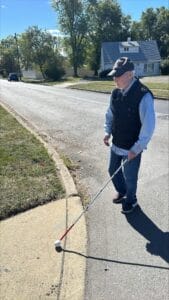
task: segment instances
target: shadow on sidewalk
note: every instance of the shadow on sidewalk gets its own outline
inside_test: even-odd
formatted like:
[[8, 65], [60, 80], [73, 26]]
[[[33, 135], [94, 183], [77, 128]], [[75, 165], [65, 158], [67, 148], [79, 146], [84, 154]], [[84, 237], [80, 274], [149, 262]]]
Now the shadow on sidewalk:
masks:
[[149, 241], [146, 245], [146, 249], [150, 254], [154, 255], [159, 256], [168, 263], [169, 263], [169, 232], [164, 232], [158, 228], [148, 216], [144, 213], [142, 209], [138, 206], [136, 211], [135, 209], [135, 213], [126, 215], [126, 218], [129, 224], [139, 233], [146, 239]]

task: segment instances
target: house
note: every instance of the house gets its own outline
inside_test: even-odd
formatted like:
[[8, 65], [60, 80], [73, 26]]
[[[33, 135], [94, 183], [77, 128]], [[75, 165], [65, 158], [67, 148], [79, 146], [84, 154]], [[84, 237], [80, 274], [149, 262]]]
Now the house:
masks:
[[147, 76], [160, 75], [160, 63], [161, 59], [157, 44], [155, 40], [141, 41], [132, 41], [129, 37], [128, 40], [123, 42], [106, 42], [102, 43], [101, 54], [101, 63], [99, 73], [103, 71], [112, 69], [114, 62], [120, 57], [124, 56], [129, 58], [134, 62], [135, 68], [136, 76]]
[[42, 80], [43, 78], [43, 77], [40, 71], [38, 71], [34, 69], [27, 69], [29, 70], [22, 69], [22, 76], [25, 78], [29, 79], [33, 79]]

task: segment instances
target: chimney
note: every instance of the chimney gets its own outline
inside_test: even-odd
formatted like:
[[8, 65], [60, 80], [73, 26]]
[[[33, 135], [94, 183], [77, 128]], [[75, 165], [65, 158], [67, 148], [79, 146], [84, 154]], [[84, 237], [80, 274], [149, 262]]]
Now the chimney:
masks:
[[131, 41], [131, 37], [128, 37], [127, 40], [127, 42], [130, 42]]

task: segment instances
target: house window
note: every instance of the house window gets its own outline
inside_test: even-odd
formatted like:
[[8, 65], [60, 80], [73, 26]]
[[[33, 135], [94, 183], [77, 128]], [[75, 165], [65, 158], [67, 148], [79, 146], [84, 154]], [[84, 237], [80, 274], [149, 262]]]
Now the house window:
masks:
[[147, 73], [147, 64], [144, 64], [144, 73]]
[[154, 65], [155, 64], [152, 63], [148, 64], [148, 73], [154, 73]]
[[144, 64], [144, 73], [150, 74], [154, 73], [154, 69], [155, 69], [154, 63], [150, 63], [148, 64]]
[[124, 47], [124, 52], [128, 52], [129, 51], [129, 47]]

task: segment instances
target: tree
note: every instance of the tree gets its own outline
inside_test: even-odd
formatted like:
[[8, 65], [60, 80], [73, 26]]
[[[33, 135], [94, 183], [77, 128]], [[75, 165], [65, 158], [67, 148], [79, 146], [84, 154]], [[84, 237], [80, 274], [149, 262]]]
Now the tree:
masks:
[[169, 24], [169, 10], [164, 7], [161, 7], [154, 10], [153, 8], [149, 8], [144, 12], [142, 14], [140, 22], [133, 22], [131, 29], [131, 31], [132, 39], [141, 40], [147, 40], [149, 39], [156, 40], [159, 48], [160, 53], [162, 58], [165, 58], [169, 56], [169, 36], [168, 32]]
[[17, 51], [18, 51], [15, 38], [12, 36], [8, 36], [6, 39], [2, 39], [0, 43], [0, 54], [1, 52], [0, 61], [0, 71], [2, 75], [6, 76], [11, 72], [17, 72], [19, 71], [18, 58]]
[[164, 8], [166, 7], [160, 7], [162, 8], [157, 8], [156, 12], [157, 14], [156, 34], [158, 33], [157, 37], [157, 41], [160, 51], [161, 57], [164, 58], [169, 58], [169, 30], [168, 32], [169, 24], [169, 9]]
[[89, 1], [88, 6], [88, 13], [89, 37], [88, 58], [88, 62], [95, 75], [97, 75], [100, 63], [101, 47], [102, 42], [108, 42], [117, 41], [121, 39], [122, 29], [122, 13], [119, 5], [116, 1], [112, 0], [104, 0], [100, 1]]
[[51, 34], [38, 28], [37, 26], [33, 26], [28, 28], [25, 32], [18, 36], [10, 36], [0, 42], [0, 48], [1, 52], [0, 61], [0, 71], [2, 75], [7, 76], [8, 73], [13, 72], [18, 72], [19, 77], [20, 75], [21, 67], [26, 69], [31, 68], [38, 69], [42, 72], [43, 78], [47, 78], [55, 80], [60, 79], [64, 74], [63, 59], [57, 50], [56, 46], [56, 42]]
[[149, 8], [144, 12], [142, 13], [141, 20], [141, 25], [143, 29], [144, 35], [144, 39], [149, 39], [153, 40], [156, 35], [156, 27], [157, 19], [157, 15], [154, 9], [153, 8]]
[[79, 67], [83, 64], [84, 60], [84, 42], [86, 38], [87, 30], [87, 24], [84, 6], [85, 5], [85, 1], [77, 0], [53, 0], [52, 3], [53, 8], [58, 12], [59, 12], [59, 21], [61, 28], [61, 30], [65, 35], [66, 46], [69, 47], [70, 45], [70, 51], [68, 51], [70, 61], [73, 67], [74, 72], [74, 76], [77, 77], [78, 75], [78, 67]]
[[26, 69], [27, 69], [33, 65], [37, 65], [39, 68], [42, 74], [43, 78], [45, 78], [44, 66], [54, 53], [54, 42], [52, 36], [48, 33], [47, 32], [40, 29], [36, 26], [32, 26], [34, 27], [29, 27], [21, 36], [21, 38], [19, 42], [21, 51], [22, 63]]
[[122, 42], [123, 41], [127, 40], [128, 37], [131, 37], [131, 25], [132, 21], [131, 20], [131, 16], [129, 15], [122, 15], [121, 20], [121, 34], [120, 38]]
[[137, 41], [146, 39], [145, 38], [143, 32], [143, 31], [142, 27], [141, 22], [133, 21], [131, 25], [131, 39]]

